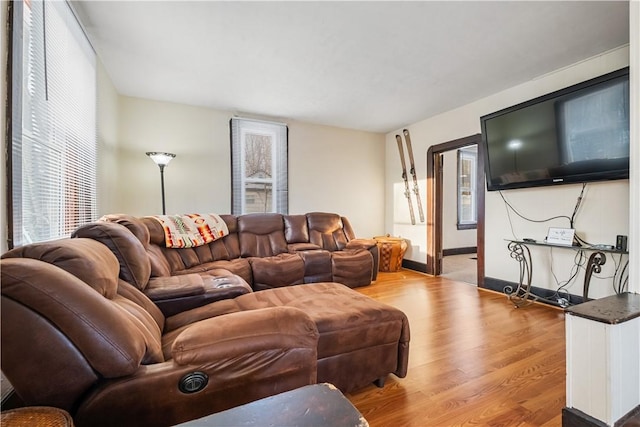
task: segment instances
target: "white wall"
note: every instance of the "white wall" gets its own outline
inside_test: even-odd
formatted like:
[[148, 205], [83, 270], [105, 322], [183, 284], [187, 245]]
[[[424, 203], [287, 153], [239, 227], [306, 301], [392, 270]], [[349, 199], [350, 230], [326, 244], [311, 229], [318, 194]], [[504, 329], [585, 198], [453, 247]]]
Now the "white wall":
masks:
[[[411, 133], [417, 163], [416, 167], [419, 178], [426, 176], [426, 154], [429, 146], [479, 133], [481, 116], [629, 65], [629, 48], [626, 46], [549, 74], [459, 108], [408, 126]], [[577, 230], [584, 238], [594, 243], [615, 244], [615, 235], [620, 234], [629, 234], [629, 184], [627, 180], [590, 184], [576, 223]], [[386, 134], [386, 163], [387, 179], [385, 189], [388, 200], [394, 201], [387, 206], [386, 227], [410, 240], [412, 245], [405, 258], [426, 263], [426, 235], [424, 224], [410, 226], [403, 204], [400, 165], [398, 159], [395, 136], [400, 130]], [[515, 282], [518, 277], [518, 265], [510, 259], [505, 240], [513, 237], [504, 204], [497, 192], [486, 192], [485, 276]], [[570, 215], [580, 190], [580, 184], [541, 188], [504, 191], [505, 196], [525, 215], [532, 218], [545, 218], [557, 215]], [[568, 278], [573, 264], [574, 252], [567, 250], [554, 250], [551, 262], [549, 249], [534, 250], [534, 286], [552, 289], [557, 287], [550, 271], [551, 263], [557, 276], [561, 280]], [[568, 226], [566, 222], [549, 223], [542, 226], [514, 219], [514, 231], [518, 237], [544, 238], [548, 226]], [[612, 294], [610, 280], [596, 280], [592, 282], [590, 296], [595, 298]], [[582, 294], [581, 274], [578, 281], [570, 289], [573, 294]], [[612, 263], [610, 258], [601, 275], [606, 276], [611, 274]], [[421, 184], [421, 194], [425, 194], [423, 177]]]
[[457, 225], [457, 189], [458, 165], [457, 150], [451, 150], [444, 153], [443, 168], [443, 232], [442, 249], [468, 248], [476, 246], [477, 234], [476, 229], [458, 230]]
[[[145, 155], [145, 151], [167, 151], [177, 154], [176, 158], [165, 168], [165, 188], [167, 213], [207, 212], [230, 213], [231, 205], [229, 120], [234, 115], [230, 112], [121, 96], [119, 100], [117, 173], [112, 176], [110, 187], [116, 190], [117, 196], [101, 195], [107, 202], [101, 208], [111, 212], [125, 212], [135, 215], [149, 215], [161, 213], [160, 175], [158, 167]], [[369, 237], [383, 233], [384, 175], [384, 135], [309, 124], [277, 118], [289, 125], [289, 213], [303, 213], [313, 211], [335, 212], [348, 217], [359, 237]]]

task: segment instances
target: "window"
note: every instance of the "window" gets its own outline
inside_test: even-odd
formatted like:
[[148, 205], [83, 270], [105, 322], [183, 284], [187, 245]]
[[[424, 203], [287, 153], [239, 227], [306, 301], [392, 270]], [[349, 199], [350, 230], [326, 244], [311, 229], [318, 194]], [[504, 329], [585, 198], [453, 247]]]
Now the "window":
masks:
[[10, 154], [10, 195], [9, 218], [11, 222], [9, 247], [66, 237], [81, 224], [94, 220], [96, 216], [96, 78], [95, 55], [67, 2], [31, 1], [13, 2], [12, 31], [12, 65], [11, 108], [12, 120]]
[[248, 119], [234, 118], [231, 121], [232, 183], [232, 213], [237, 215], [249, 213], [268, 212], [288, 213], [287, 129], [287, 125]]
[[459, 230], [466, 229], [475, 229], [477, 226], [477, 207], [476, 184], [477, 162], [477, 146], [463, 148], [458, 150], [457, 185], [457, 204], [458, 218], [457, 225]]

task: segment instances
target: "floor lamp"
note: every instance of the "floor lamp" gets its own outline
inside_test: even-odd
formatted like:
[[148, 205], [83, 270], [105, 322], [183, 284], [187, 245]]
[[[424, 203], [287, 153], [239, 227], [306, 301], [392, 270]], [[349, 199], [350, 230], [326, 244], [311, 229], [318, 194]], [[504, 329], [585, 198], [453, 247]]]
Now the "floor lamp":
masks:
[[172, 153], [160, 152], [147, 152], [146, 155], [150, 157], [158, 166], [160, 170], [161, 182], [162, 206], [162, 214], [165, 215], [166, 214], [165, 203], [164, 177], [164, 169], [172, 159], [176, 157], [176, 155]]

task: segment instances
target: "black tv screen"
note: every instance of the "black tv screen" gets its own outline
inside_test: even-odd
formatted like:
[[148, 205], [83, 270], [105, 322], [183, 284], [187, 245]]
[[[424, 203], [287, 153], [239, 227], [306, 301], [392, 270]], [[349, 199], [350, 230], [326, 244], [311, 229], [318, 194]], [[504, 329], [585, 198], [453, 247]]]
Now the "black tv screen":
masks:
[[616, 179], [629, 179], [629, 70], [625, 68], [591, 80], [548, 94], [497, 112], [481, 117], [482, 139], [485, 152], [485, 171], [488, 191]]

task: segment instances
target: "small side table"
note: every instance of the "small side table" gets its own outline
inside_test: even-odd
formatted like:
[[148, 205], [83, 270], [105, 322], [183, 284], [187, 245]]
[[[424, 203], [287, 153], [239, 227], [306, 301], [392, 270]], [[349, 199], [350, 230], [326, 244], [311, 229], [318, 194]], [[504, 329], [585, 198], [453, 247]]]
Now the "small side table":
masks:
[[29, 406], [2, 411], [0, 422], [1, 426], [12, 427], [73, 427], [74, 425], [72, 418], [68, 412], [62, 409], [53, 407], [37, 406]]
[[377, 236], [373, 238], [377, 241], [380, 255], [379, 271], [386, 272], [396, 272], [401, 270], [403, 258], [408, 246], [407, 241], [399, 237], [393, 237], [389, 235], [385, 236]]

